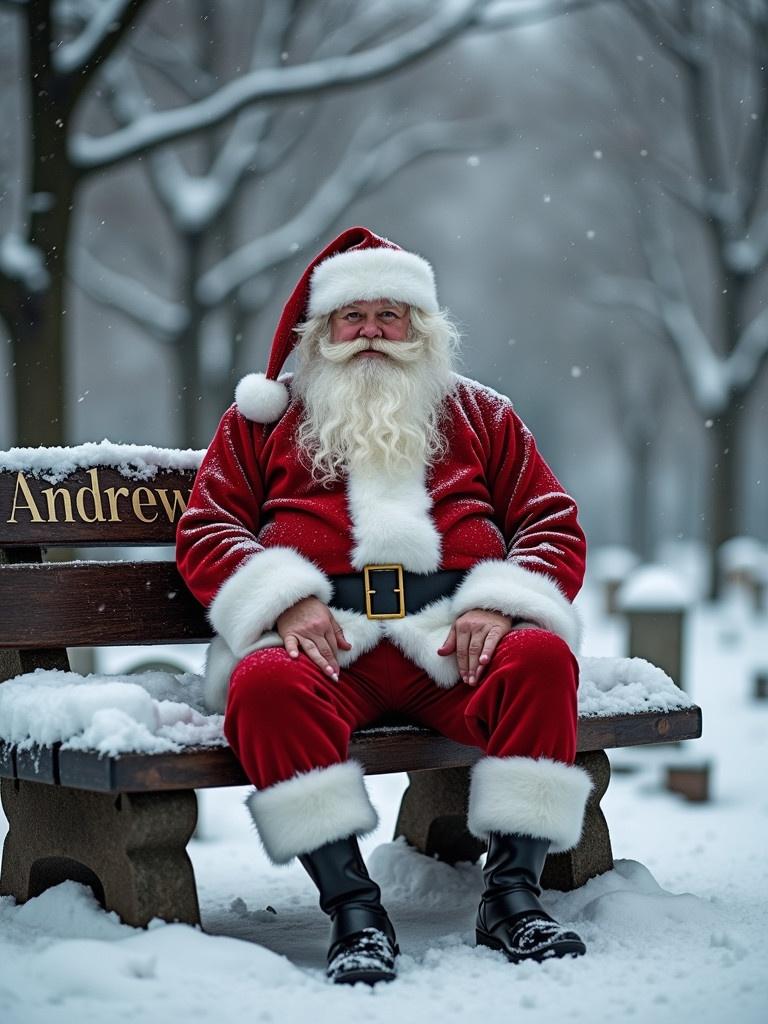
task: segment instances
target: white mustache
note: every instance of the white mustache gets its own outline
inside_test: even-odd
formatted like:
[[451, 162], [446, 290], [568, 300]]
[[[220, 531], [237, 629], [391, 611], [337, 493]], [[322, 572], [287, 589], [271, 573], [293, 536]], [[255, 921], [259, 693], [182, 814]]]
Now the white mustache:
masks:
[[377, 338], [371, 339], [360, 338], [345, 342], [321, 342], [319, 346], [320, 354], [329, 361], [335, 364], [345, 363], [361, 352], [368, 350], [378, 352], [400, 363], [412, 363], [420, 357], [423, 346], [421, 341], [389, 341]]

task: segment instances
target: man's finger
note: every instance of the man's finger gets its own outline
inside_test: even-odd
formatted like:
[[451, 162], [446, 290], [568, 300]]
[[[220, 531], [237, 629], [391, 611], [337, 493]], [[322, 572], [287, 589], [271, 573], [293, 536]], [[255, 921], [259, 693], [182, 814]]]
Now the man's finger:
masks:
[[451, 626], [448, 634], [442, 646], [438, 649], [437, 653], [442, 656], [446, 656], [452, 654], [456, 651], [456, 631], [455, 626]]
[[346, 638], [342, 628], [331, 614], [330, 620], [337, 646], [342, 649], [351, 650], [352, 646]]
[[486, 631], [487, 627], [482, 626], [473, 628], [471, 632], [467, 649], [467, 672], [468, 676], [467, 681], [470, 685], [476, 685], [478, 678], [478, 670], [480, 666], [480, 657], [483, 650], [485, 640], [487, 635]]
[[302, 648], [309, 658], [327, 675], [337, 681], [338, 676], [335, 670], [328, 662], [327, 658], [322, 654], [314, 640], [309, 637], [299, 635], [298, 639]]
[[502, 636], [502, 631], [500, 627], [493, 626], [489, 631], [485, 638], [482, 650], [480, 654], [476, 677], [478, 682], [491, 658]]
[[284, 643], [285, 649], [291, 658], [298, 658], [299, 654], [299, 644], [297, 638], [294, 634], [287, 634], [284, 639]]
[[336, 675], [339, 671], [338, 650], [338, 639], [330, 624], [322, 639], [327, 646], [330, 652], [329, 662], [333, 668]]
[[331, 638], [330, 643], [326, 635], [317, 636], [313, 638], [320, 655], [325, 659], [325, 663], [331, 671], [327, 671], [327, 674], [337, 680], [339, 668], [336, 658], [335, 640], [332, 631], [329, 627], [328, 634]]
[[471, 634], [468, 628], [457, 627], [456, 632], [456, 653], [460, 675], [464, 682], [468, 682], [468, 673], [469, 655], [468, 651], [470, 638]]

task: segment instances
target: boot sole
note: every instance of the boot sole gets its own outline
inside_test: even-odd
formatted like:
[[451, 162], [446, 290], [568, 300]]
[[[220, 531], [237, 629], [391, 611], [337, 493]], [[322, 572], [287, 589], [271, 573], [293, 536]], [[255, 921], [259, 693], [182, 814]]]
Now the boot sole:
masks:
[[507, 949], [503, 942], [488, 934], [478, 929], [476, 933], [476, 944], [484, 946], [502, 952], [510, 962], [517, 963], [531, 960], [539, 962], [554, 958], [577, 957], [586, 954], [586, 947], [582, 941], [565, 939], [553, 942], [545, 948], [526, 954], [516, 954]]
[[396, 979], [396, 974], [393, 972], [385, 972], [373, 970], [362, 970], [352, 971], [348, 972], [342, 976], [333, 979], [334, 984], [352, 985], [361, 982], [367, 985], [372, 986], [380, 982], [390, 982]]

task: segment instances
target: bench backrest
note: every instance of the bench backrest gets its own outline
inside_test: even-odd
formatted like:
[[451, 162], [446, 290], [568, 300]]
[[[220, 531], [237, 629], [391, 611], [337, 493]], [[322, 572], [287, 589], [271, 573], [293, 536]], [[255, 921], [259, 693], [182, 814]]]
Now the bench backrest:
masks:
[[[111, 467], [96, 465], [79, 469], [56, 482], [20, 468], [0, 472], [0, 647], [26, 649], [174, 642], [198, 642], [210, 639], [211, 631], [202, 608], [188, 592], [175, 568], [173, 548], [176, 526], [187, 504], [195, 470], [159, 470], [149, 479], [130, 477]], [[44, 549], [95, 547], [134, 548], [167, 544], [167, 561], [151, 561], [44, 560]]]

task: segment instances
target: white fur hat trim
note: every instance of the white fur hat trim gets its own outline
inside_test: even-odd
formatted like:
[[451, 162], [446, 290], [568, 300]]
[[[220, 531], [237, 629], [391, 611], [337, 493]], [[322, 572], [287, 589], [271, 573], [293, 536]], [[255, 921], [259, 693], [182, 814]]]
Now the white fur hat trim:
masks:
[[269, 379], [262, 373], [250, 373], [240, 380], [235, 391], [235, 402], [240, 412], [249, 420], [259, 423], [272, 423], [280, 418], [289, 404], [290, 396], [288, 389], [282, 381]]
[[351, 302], [381, 299], [403, 302], [429, 313], [437, 313], [439, 309], [433, 272], [429, 263], [418, 254], [396, 249], [372, 248], [343, 252], [329, 258], [316, 267], [311, 277], [308, 313], [310, 317], [327, 314]]

